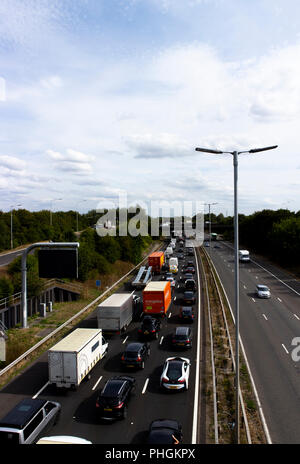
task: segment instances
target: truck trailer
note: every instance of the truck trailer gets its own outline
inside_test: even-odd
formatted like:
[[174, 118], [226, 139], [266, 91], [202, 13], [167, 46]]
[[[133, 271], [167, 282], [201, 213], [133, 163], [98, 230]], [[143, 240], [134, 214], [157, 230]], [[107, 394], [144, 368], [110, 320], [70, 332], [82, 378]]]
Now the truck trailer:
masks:
[[108, 344], [102, 335], [102, 329], [77, 328], [58, 343], [48, 350], [48, 363], [49, 383], [58, 386], [56, 387], [74, 388], [78, 387], [82, 381], [89, 373], [96, 363], [106, 355], [108, 348]]
[[126, 330], [128, 325], [132, 322], [134, 312], [134, 308], [137, 300], [134, 295], [134, 292], [130, 293], [114, 293], [103, 302], [97, 307], [97, 315], [98, 327], [105, 331], [110, 332], [119, 333]]
[[152, 271], [156, 273], [160, 273], [161, 270], [164, 263], [164, 252], [162, 251], [156, 251], [158, 252], [154, 252], [148, 256], [148, 265], [152, 267]]
[[170, 306], [171, 302], [171, 286], [170, 281], [152, 281], [147, 285], [143, 291], [143, 310], [144, 314], [147, 314], [161, 316], [165, 316]]

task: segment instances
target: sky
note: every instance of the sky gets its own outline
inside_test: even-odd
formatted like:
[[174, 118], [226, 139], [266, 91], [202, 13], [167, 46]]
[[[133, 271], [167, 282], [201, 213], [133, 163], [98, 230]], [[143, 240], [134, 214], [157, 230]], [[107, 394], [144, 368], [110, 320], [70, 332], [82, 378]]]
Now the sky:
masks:
[[214, 155], [196, 152], [195, 147], [211, 148], [225, 151], [244, 151], [259, 147], [278, 145], [277, 149], [254, 154], [239, 154], [238, 177], [239, 213], [249, 214], [264, 209], [288, 208], [292, 211], [300, 211], [300, 150], [298, 137], [300, 122], [300, 1], [294, 0], [0, 0], [0, 211], [23, 208], [33, 211], [44, 209], [85, 212], [106, 207], [119, 206], [121, 197], [127, 204], [144, 206], [150, 215], [153, 203], [169, 202], [206, 204], [204, 211], [208, 211], [208, 202], [215, 214], [233, 215], [233, 163], [231, 154]]

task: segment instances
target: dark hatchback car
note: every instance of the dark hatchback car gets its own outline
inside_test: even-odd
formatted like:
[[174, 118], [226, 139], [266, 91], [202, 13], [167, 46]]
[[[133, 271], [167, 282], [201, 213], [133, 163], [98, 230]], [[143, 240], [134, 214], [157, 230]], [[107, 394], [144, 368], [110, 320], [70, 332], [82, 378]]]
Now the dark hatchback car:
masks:
[[192, 266], [188, 266], [184, 268], [184, 273], [187, 274], [185, 273], [195, 274], [195, 268]]
[[150, 444], [179, 444], [182, 440], [183, 435], [182, 432], [182, 427], [180, 423], [175, 420], [163, 419], [159, 419], [154, 421], [150, 424], [149, 433], [147, 443]]
[[193, 308], [189, 306], [184, 306], [180, 308], [179, 317], [181, 321], [188, 322], [192, 322], [194, 321], [194, 317]]
[[184, 284], [185, 290], [195, 291], [196, 289], [196, 283], [194, 279], [186, 279]]
[[144, 369], [145, 365], [145, 359], [149, 356], [150, 352], [150, 347], [149, 343], [142, 343], [134, 342], [128, 344], [121, 358], [121, 363], [123, 367], [130, 368], [137, 368]]
[[138, 330], [138, 335], [141, 337], [146, 338], [153, 338], [158, 339], [159, 335], [159, 331], [161, 327], [161, 323], [159, 320], [148, 315], [145, 315], [143, 319], [141, 326]]
[[191, 305], [195, 304], [196, 300], [196, 299], [195, 295], [193, 291], [185, 291], [183, 295], [183, 303], [186, 305]]
[[175, 333], [173, 334], [171, 342], [172, 342], [172, 347], [181, 348], [191, 348], [192, 346], [192, 340], [193, 336], [192, 329], [189, 327], [177, 327]]
[[125, 419], [127, 416], [128, 401], [130, 397], [131, 393], [135, 387], [136, 380], [132, 377], [128, 376], [116, 376], [108, 380], [102, 390], [99, 394], [96, 401], [96, 410], [99, 417], [105, 419], [111, 419], [116, 418]]

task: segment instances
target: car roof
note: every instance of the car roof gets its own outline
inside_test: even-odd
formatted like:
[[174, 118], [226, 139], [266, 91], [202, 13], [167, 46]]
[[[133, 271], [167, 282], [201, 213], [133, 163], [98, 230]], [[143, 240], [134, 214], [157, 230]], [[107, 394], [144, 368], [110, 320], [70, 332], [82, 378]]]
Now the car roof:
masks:
[[128, 352], [128, 351], [135, 352], [141, 349], [141, 348], [144, 344], [143, 343], [133, 342], [131, 343], [129, 343], [126, 348], [125, 351]]
[[186, 291], [185, 290], [184, 295], [193, 295], [195, 294], [191, 291]]
[[12, 427], [22, 429], [27, 422], [47, 403], [47, 400], [27, 398], [25, 398], [18, 403], [5, 417], [1, 419], [0, 424], [1, 427]]
[[259, 289], [268, 289], [267, 285], [262, 284], [258, 284], [257, 287]]
[[124, 385], [127, 380], [125, 379], [115, 378], [113, 378], [108, 380], [103, 389], [101, 393], [101, 396], [109, 396], [109, 397], [118, 395], [122, 389]]
[[183, 309], [181, 310], [187, 312], [188, 311], [192, 312], [193, 308], [190, 306], [184, 306], [180, 309]]
[[176, 420], [168, 419], [158, 419], [153, 421], [152, 421], [150, 425], [150, 430], [157, 429], [170, 429], [176, 431], [180, 430], [181, 426]]

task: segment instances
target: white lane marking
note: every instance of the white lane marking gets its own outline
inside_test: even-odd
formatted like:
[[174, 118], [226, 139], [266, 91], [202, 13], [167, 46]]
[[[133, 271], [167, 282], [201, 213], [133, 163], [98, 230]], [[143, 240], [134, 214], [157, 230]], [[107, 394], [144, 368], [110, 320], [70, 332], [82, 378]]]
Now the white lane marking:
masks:
[[126, 336], [122, 343], [122, 344], [126, 344], [125, 343], [127, 340], [129, 336]]
[[269, 319], [264, 315], [266, 314], [262, 314], [266, 321], [267, 320]]
[[144, 385], [142, 392], [142, 394], [144, 394], [146, 390], [149, 380], [149, 378], [147, 378]]
[[294, 313], [295, 318], [299, 320], [300, 320], [300, 318], [295, 314]]
[[281, 302], [283, 301], [278, 297], [277, 298], [279, 302]]
[[177, 297], [175, 296], [173, 301], [176, 301]]
[[50, 384], [50, 381], [49, 381], [31, 398], [33, 399], [38, 398], [36, 397], [40, 395], [39, 394]]
[[258, 279], [258, 276], [255, 276], [256, 279]]
[[253, 302], [256, 302], [254, 298], [252, 297]]
[[168, 316], [169, 319], [171, 316], [171, 311]]
[[101, 380], [103, 376], [100, 376], [99, 378], [93, 387], [92, 390], [95, 390]]
[[244, 289], [246, 289], [248, 288], [244, 285], [243, 284]]
[[289, 353], [287, 349], [283, 343], [282, 346], [286, 352], [288, 355]]
[[162, 336], [160, 341], [159, 344], [161, 345], [163, 341], [164, 337], [165, 336]]

